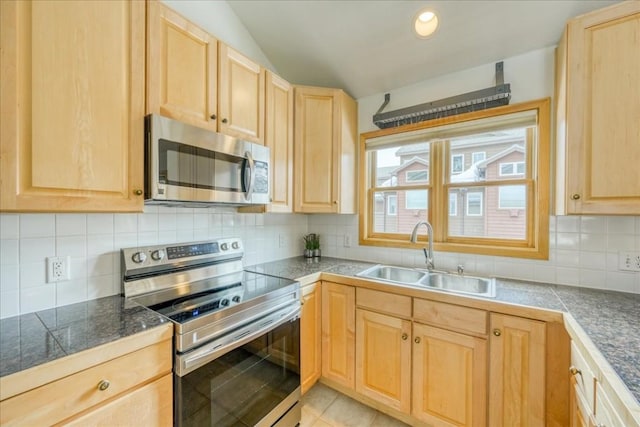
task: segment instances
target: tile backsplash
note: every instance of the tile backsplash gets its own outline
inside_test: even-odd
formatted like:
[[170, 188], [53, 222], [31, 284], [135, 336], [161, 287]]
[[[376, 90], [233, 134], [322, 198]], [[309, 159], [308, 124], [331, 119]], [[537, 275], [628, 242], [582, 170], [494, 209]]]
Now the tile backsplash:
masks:
[[[0, 318], [12, 316], [120, 293], [120, 248], [167, 243], [186, 242], [222, 237], [241, 237], [245, 243], [245, 265], [258, 263], [300, 255], [303, 248], [302, 236], [307, 233], [307, 216], [292, 214], [239, 214], [232, 208], [195, 209], [160, 207], [145, 207], [145, 213], [136, 214], [0, 214]], [[46, 284], [46, 257], [70, 256], [70, 280]]]
[[[0, 318], [120, 293], [120, 248], [154, 244], [184, 242], [231, 236], [241, 237], [245, 243], [245, 266], [300, 255], [303, 249], [302, 236], [310, 231], [321, 235], [322, 255], [416, 267], [424, 267], [424, 256], [420, 250], [380, 248], [358, 245], [358, 215], [246, 214], [238, 213], [232, 208], [190, 209], [186, 208], [146, 207], [142, 214], [0, 214]], [[453, 270], [461, 263], [468, 274], [477, 274], [640, 293], [640, 273], [619, 271], [618, 266], [619, 251], [640, 252], [640, 217], [609, 217], [563, 216], [550, 218], [550, 259], [545, 261], [440, 252], [435, 253], [436, 268]], [[70, 280], [56, 283], [46, 283], [46, 258], [53, 256], [70, 256]]]

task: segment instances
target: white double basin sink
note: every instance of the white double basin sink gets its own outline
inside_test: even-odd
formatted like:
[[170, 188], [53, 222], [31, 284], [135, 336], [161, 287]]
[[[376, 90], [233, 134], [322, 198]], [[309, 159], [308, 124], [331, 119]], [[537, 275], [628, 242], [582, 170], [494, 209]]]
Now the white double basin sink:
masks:
[[412, 286], [422, 287], [429, 289], [487, 297], [495, 297], [496, 287], [494, 278], [488, 278], [449, 273], [438, 271], [431, 271], [384, 265], [376, 265], [356, 274], [356, 276], [381, 281]]

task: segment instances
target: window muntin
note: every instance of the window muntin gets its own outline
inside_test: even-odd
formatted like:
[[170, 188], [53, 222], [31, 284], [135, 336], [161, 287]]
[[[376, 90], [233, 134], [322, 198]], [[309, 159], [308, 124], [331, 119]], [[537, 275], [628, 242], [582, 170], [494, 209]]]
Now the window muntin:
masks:
[[395, 195], [390, 195], [388, 196], [387, 197], [387, 215], [393, 216], [397, 215], [397, 196]]
[[[416, 222], [428, 219], [434, 227], [435, 250], [489, 254], [535, 258], [548, 257], [549, 121], [549, 99], [456, 116], [456, 121], [437, 119], [417, 124], [367, 133], [361, 136], [361, 154], [364, 167], [361, 175], [362, 191], [360, 220], [361, 240], [362, 244], [403, 247], [417, 247], [409, 242], [409, 234]], [[417, 170], [414, 157], [427, 164], [421, 169], [428, 169], [428, 183], [407, 182], [405, 173], [398, 171], [394, 189], [398, 190], [398, 212], [396, 218], [410, 224], [401, 229], [382, 229], [380, 220], [373, 221], [372, 197], [387, 187], [377, 187], [372, 177], [376, 175], [372, 160], [380, 156], [375, 153], [384, 149], [403, 153], [403, 165], [412, 159]], [[406, 191], [427, 190], [424, 204], [418, 205], [409, 197], [409, 207], [428, 207], [428, 209], [407, 210]], [[500, 163], [512, 163], [514, 175], [500, 175]], [[473, 220], [491, 223], [491, 227], [473, 229], [468, 226]], [[467, 226], [464, 231], [455, 224], [459, 220], [464, 220]], [[455, 167], [452, 160], [455, 154], [461, 159]], [[399, 191], [405, 192], [403, 201]], [[469, 164], [464, 164], [464, 158], [469, 159]], [[484, 152], [484, 161], [478, 153]], [[396, 166], [401, 166], [398, 158]]]
[[460, 173], [464, 171], [464, 154], [452, 154], [451, 159], [451, 172], [455, 174], [456, 173]]

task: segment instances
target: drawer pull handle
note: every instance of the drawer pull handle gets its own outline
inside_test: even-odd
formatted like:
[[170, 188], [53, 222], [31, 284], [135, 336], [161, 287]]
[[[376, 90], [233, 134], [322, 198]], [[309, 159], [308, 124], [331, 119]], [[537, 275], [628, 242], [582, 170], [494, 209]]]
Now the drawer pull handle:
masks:
[[403, 333], [401, 337], [402, 340], [406, 340], [408, 339], [408, 335], [407, 333]]
[[414, 340], [415, 343], [418, 344], [422, 341], [421, 340], [420, 337], [416, 337]]
[[104, 391], [109, 388], [110, 384], [111, 383], [107, 380], [101, 380], [98, 384], [98, 388], [100, 391]]
[[493, 330], [493, 335], [497, 337], [501, 336], [501, 330], [496, 328], [496, 329]]
[[228, 121], [228, 119], [227, 118], [223, 118], [221, 121], [226, 124]]
[[576, 193], [574, 194], [570, 197], [574, 200], [579, 200], [581, 196], [579, 195], [581, 194]]
[[570, 374], [574, 376], [580, 374], [578, 375], [582, 375], [582, 374], [581, 370], [575, 367], [576, 366], [571, 366], [569, 369]]
[[215, 120], [216, 118], [216, 114], [212, 114], [210, 117], [210, 119]]

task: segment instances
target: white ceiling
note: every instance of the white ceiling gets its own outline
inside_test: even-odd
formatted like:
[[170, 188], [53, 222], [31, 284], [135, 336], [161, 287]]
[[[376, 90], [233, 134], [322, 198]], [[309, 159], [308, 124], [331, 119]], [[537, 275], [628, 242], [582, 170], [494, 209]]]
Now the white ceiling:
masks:
[[[497, 61], [523, 53], [557, 44], [567, 19], [617, 2], [588, 0], [525, 0], [475, 1], [453, 0], [440, 1], [398, 0], [394, 1], [338, 0], [227, 0], [229, 4], [282, 77], [293, 83], [342, 88], [356, 98], [388, 91], [445, 74]], [[440, 24], [436, 33], [428, 39], [420, 39], [413, 34], [412, 21], [417, 12], [427, 6], [438, 13]]]

